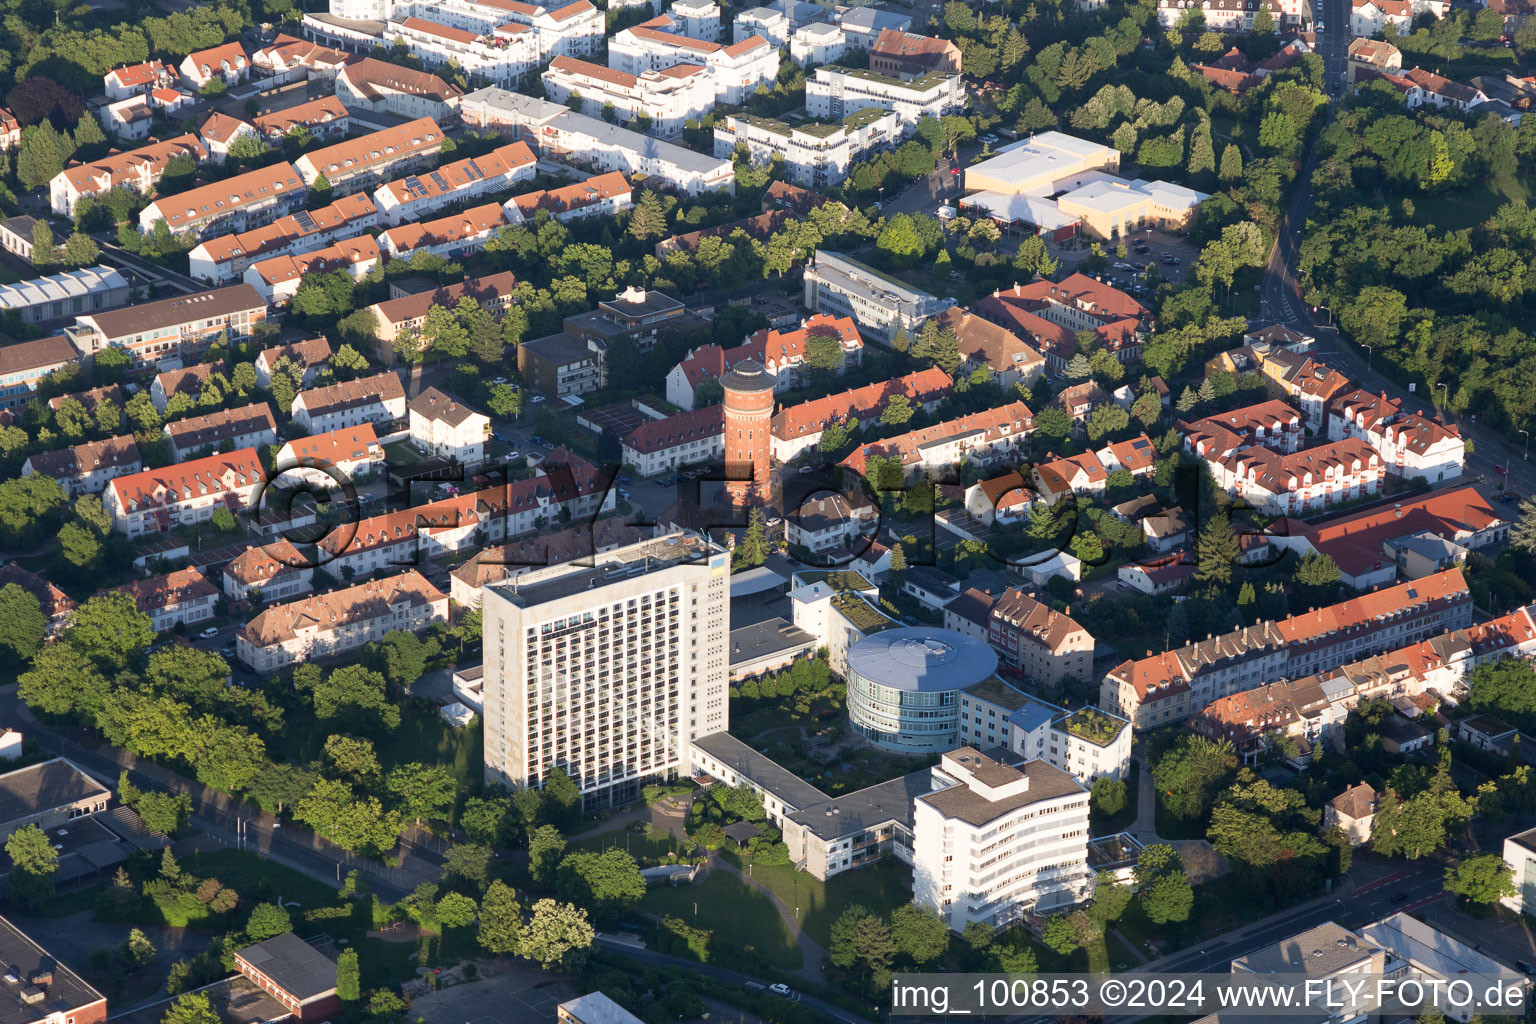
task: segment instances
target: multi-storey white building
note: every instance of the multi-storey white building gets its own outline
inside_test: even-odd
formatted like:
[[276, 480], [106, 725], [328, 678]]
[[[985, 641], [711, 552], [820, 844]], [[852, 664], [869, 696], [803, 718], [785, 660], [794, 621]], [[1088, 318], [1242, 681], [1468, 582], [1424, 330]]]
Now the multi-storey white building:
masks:
[[114, 530], [130, 537], [169, 532], [176, 525], [189, 525], [210, 519], [216, 507], [225, 507], [235, 514], [246, 510], [264, 482], [265, 476], [255, 449], [249, 448], [118, 477], [108, 484], [103, 500]]
[[278, 452], [274, 464], [274, 484], [285, 487], [309, 486], [323, 493], [348, 482], [359, 483], [371, 478], [376, 470], [384, 465], [385, 454], [371, 423], [286, 441]]
[[372, 58], [365, 58], [344, 66], [336, 76], [336, 95], [350, 111], [365, 110], [410, 118], [428, 117], [444, 122], [454, 115], [463, 94], [459, 88], [428, 72], [414, 70]]
[[485, 415], [475, 411], [433, 387], [428, 387], [408, 403], [409, 435], [414, 446], [429, 454], [449, 458], [465, 466], [477, 466], [484, 461], [485, 444], [491, 433], [491, 420]]
[[493, 202], [433, 220], [417, 223], [408, 223], [389, 229], [377, 236], [381, 251], [396, 259], [405, 258], [420, 250], [452, 259], [478, 250], [509, 222], [501, 205]]
[[222, 575], [222, 589], [231, 601], [245, 601], [257, 597], [264, 603], [295, 597], [312, 591], [314, 569], [310, 559], [285, 538], [279, 537], [249, 547], [225, 566]]
[[742, 104], [762, 85], [772, 88], [778, 73], [778, 48], [760, 36], [754, 35], [728, 46], [679, 34], [672, 20], [664, 15], [617, 33], [609, 42], [609, 65], [617, 70], [637, 75], [649, 70], [661, 70], [680, 64], [705, 64], [714, 80], [717, 103]]
[[221, 236], [203, 241], [189, 253], [189, 274], [210, 284], [223, 284], [240, 279], [248, 267], [260, 260], [317, 249], [342, 239], [360, 236], [378, 224], [377, 208], [368, 196], [359, 194], [344, 197], [321, 209], [297, 211], [262, 227]]
[[777, 155], [782, 157], [793, 182], [808, 187], [836, 185], [845, 179], [853, 163], [874, 150], [894, 145], [904, 134], [903, 126], [894, 112], [868, 109], [853, 113], [840, 124], [805, 123], [795, 124], [744, 114], [725, 115], [714, 126], [715, 156], [730, 159], [738, 144], [746, 144], [753, 163], [767, 164]]
[[554, 7], [517, 0], [332, 0], [330, 13], [337, 18], [353, 21], [387, 22], [386, 39], [395, 26], [411, 18], [432, 22], [491, 40], [507, 40], [520, 35], [526, 36], [533, 65], [543, 64], [555, 56], [587, 56], [599, 51], [605, 31], [604, 13], [586, 0], [577, 0]]
[[164, 221], [173, 233], [190, 232], [200, 235], [216, 225], [227, 230], [243, 231], [248, 227], [273, 220], [295, 208], [307, 193], [308, 188], [293, 165], [280, 163], [151, 202], [139, 214], [140, 231], [146, 234], [152, 232], [158, 222]]
[[157, 89], [170, 89], [178, 83], [178, 73], [157, 59], [139, 64], [117, 68], [110, 71], [103, 77], [105, 94], [109, 100], [121, 100], [133, 96], [147, 94]]
[[283, 254], [260, 261], [247, 268], [242, 279], [252, 286], [273, 306], [284, 306], [293, 298], [306, 276], [340, 270], [345, 272], [355, 281], [360, 281], [380, 262], [381, 254], [378, 244], [372, 236], [364, 234], [357, 237], [336, 242], [328, 246], [296, 255]]
[[425, 17], [411, 15], [392, 19], [386, 25], [385, 38], [404, 44], [406, 49], [429, 66], [441, 67], [453, 61], [468, 74], [480, 76], [500, 84], [510, 84], [539, 66], [535, 34], [527, 25], [512, 23], [499, 26], [486, 33], [454, 27]]
[[899, 334], [914, 339], [927, 319], [954, 305], [954, 299], [941, 299], [831, 250], [817, 250], [804, 273], [804, 304], [813, 311], [852, 317], [865, 335], [890, 346]]
[[712, 191], [734, 191], [735, 173], [730, 161], [707, 156], [681, 146], [644, 135], [580, 113], [565, 111], [541, 126], [538, 143], [541, 153], [568, 161], [595, 171], [618, 171], [628, 175], [640, 174], [652, 177], [681, 194], [693, 196]]
[[848, 50], [850, 45], [847, 35], [838, 24], [819, 22], [807, 25], [794, 32], [789, 41], [788, 47], [792, 61], [801, 66], [829, 64], [841, 58]]
[[1327, 420], [1329, 437], [1334, 439], [1357, 438], [1366, 442], [1379, 454], [1387, 472], [1393, 475], [1408, 478], [1422, 476], [1432, 484], [1461, 477], [1465, 463], [1466, 443], [1457, 430], [1419, 412], [1404, 412], [1401, 402], [1382, 395], [1358, 390], [1335, 399], [1330, 405]]
[[469, 201], [489, 193], [507, 190], [518, 182], [530, 180], [536, 175], [536, 158], [527, 145], [519, 140], [485, 154], [445, 164], [432, 171], [414, 175], [386, 183], [375, 190], [373, 198], [382, 222], [389, 225], [398, 225], [430, 215], [452, 204]]
[[611, 106], [618, 124], [632, 125], [639, 120], [647, 133], [661, 137], [671, 137], [679, 134], [687, 120], [701, 120], [713, 109], [716, 97], [713, 77], [702, 63], [678, 64], [663, 70], [647, 70], [637, 75], [574, 58], [556, 57], [541, 76], [549, 100], [568, 104], [573, 96], [579, 97], [583, 114], [600, 117]]
[[720, 30], [720, 6], [713, 0], [676, 0], [665, 12], [679, 34], [693, 38], [709, 41], [718, 41]]
[[517, 787], [539, 786], [553, 766], [563, 766], [576, 780], [589, 807], [615, 805], [632, 799], [644, 779], [671, 776], [688, 769], [693, 739], [725, 730], [728, 724], [729, 554], [706, 539], [680, 533], [620, 548], [577, 563], [546, 567], [485, 588], [483, 596], [486, 779]]
[[358, 191], [390, 176], [422, 166], [435, 158], [442, 148], [445, 136], [438, 124], [431, 118], [420, 118], [410, 122], [304, 154], [293, 165], [306, 186], [313, 187], [319, 178], [324, 177], [335, 194], [340, 195]]
[[300, 392], [294, 399], [290, 410], [295, 422], [312, 434], [319, 434], [366, 423], [385, 426], [406, 418], [406, 397], [398, 375], [392, 371], [386, 371], [372, 376]]
[[966, 98], [960, 75], [933, 72], [908, 80], [879, 74], [863, 69], [853, 69], [834, 65], [818, 68], [806, 87], [806, 111], [810, 116], [828, 120], [840, 120], [857, 111], [871, 107], [894, 111], [904, 124], [913, 125], [923, 117], [938, 117], [964, 109]]
[[[1303, 18], [1309, 14], [1309, 6], [1301, 0], [1158, 0], [1157, 6], [1159, 20], [1166, 27], [1173, 28], [1192, 18], [1199, 19], [1207, 29], [1222, 32], [1248, 32], [1252, 30], [1254, 18], [1261, 8], [1267, 8], [1277, 29], [1299, 29]], [[1398, 0], [1382, 0], [1393, 4]]]
[[256, 672], [270, 672], [283, 667], [341, 654], [382, 638], [392, 631], [420, 632], [435, 622], [448, 622], [448, 598], [429, 583], [419, 572], [411, 569], [398, 574], [264, 609], [236, 635], [236, 657]]
[[177, 156], [188, 155], [199, 162], [207, 158], [207, 152], [195, 135], [186, 134], [123, 153], [112, 154], [92, 162], [76, 164], [61, 171], [50, 180], [50, 206], [54, 213], [73, 218], [78, 201], [85, 196], [97, 196], [117, 188], [125, 188], [146, 195], [153, 191], [170, 160]]
[[936, 791], [916, 797], [913, 828], [913, 901], [936, 911], [956, 933], [972, 921], [1003, 928], [1031, 913], [1048, 914], [1079, 902], [1091, 892], [1092, 878], [1087, 866], [1089, 796], [1087, 788], [1070, 774], [1039, 759], [1013, 764], [998, 762], [967, 746], [945, 754], [932, 772]]
[[738, 43], [755, 35], [764, 38], [776, 47], [783, 47], [787, 46], [791, 30], [789, 18], [781, 11], [768, 7], [755, 7], [744, 10], [737, 14], [733, 24], [733, 40]]
[[1090, 706], [1071, 712], [1020, 691], [995, 678], [960, 692], [960, 743], [983, 749], [1005, 748], [1028, 759], [1045, 759], [1052, 766], [1068, 772], [1088, 786], [1100, 776], [1123, 780], [1129, 771], [1133, 733], [1129, 721]]

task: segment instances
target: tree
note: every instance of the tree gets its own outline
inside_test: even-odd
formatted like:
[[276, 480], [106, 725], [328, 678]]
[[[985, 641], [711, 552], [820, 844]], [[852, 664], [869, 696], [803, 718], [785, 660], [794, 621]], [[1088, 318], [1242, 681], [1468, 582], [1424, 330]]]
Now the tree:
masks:
[[723, 402], [724, 394], [723, 386], [717, 378], [709, 377], [700, 381], [694, 388], [693, 409], [700, 409]]
[[337, 995], [340, 1000], [349, 1003], [358, 1001], [361, 997], [359, 960], [357, 950], [350, 948], [342, 951], [338, 958], [337, 971]]
[[88, 598], [71, 614], [65, 640], [68, 645], [88, 657], [104, 671], [113, 672], [120, 670], [154, 642], [155, 635], [151, 618], [138, 609], [132, 596], [119, 592], [109, 592]]
[[1472, 707], [1518, 716], [1536, 716], [1536, 672], [1529, 661], [1517, 658], [1504, 658], [1479, 664], [1469, 676], [1470, 689], [1469, 702]]
[[391, 770], [386, 780], [387, 788], [399, 798], [402, 810], [420, 825], [430, 819], [444, 819], [454, 805], [457, 789], [454, 775], [449, 767], [442, 765], [423, 766], [420, 762], [411, 762]]
[[326, 761], [336, 773], [351, 783], [367, 787], [374, 785], [379, 779], [382, 771], [373, 744], [370, 740], [342, 734], [328, 736], [323, 746], [323, 754]]
[[0, 588], [0, 646], [8, 649], [18, 659], [23, 661], [30, 660], [38, 651], [47, 632], [47, 620], [36, 597], [15, 583], [9, 583]]
[[1309, 551], [1299, 562], [1294, 573], [1294, 579], [1297, 585], [1318, 590], [1330, 588], [1339, 583], [1341, 576], [1339, 568], [1331, 556], [1323, 552]]
[[1521, 501], [1517, 520], [1510, 530], [1510, 546], [1536, 555], [1536, 494]]
[[448, 892], [436, 904], [435, 913], [438, 923], [444, 927], [466, 927], [474, 923], [479, 908], [473, 899], [461, 893]]
[[312, 698], [316, 716], [321, 719], [353, 724], [365, 728], [381, 725], [390, 730], [398, 728], [401, 711], [386, 698], [386, 683], [383, 675], [359, 665], [347, 665], [329, 672], [313, 689]]
[[891, 911], [890, 920], [891, 937], [897, 952], [906, 956], [919, 967], [935, 962], [947, 952], [950, 932], [947, 925], [934, 910], [908, 902]]
[[584, 909], [550, 899], [543, 899], [534, 904], [529, 922], [518, 931], [517, 954], [548, 969], [557, 967], [568, 973], [579, 972], [595, 939], [595, 932]]
[[883, 425], [895, 427], [905, 425], [911, 418], [913, 414], [912, 404], [906, 395], [897, 393], [891, 397], [881, 415], [880, 420]]
[[1456, 893], [1470, 902], [1482, 904], [1492, 904], [1517, 892], [1511, 869], [1499, 854], [1489, 853], [1466, 857], [1458, 864], [1446, 870], [1444, 887], [1448, 891]]
[[221, 1018], [213, 1009], [207, 993], [195, 992], [179, 995], [163, 1016], [161, 1024], [221, 1024]]
[[1127, 794], [1125, 781], [1102, 776], [1093, 782], [1090, 793], [1094, 809], [1104, 816], [1113, 816], [1125, 808]]
[[457, 878], [473, 884], [477, 889], [483, 891], [490, 880], [490, 867], [493, 856], [492, 850], [487, 846], [475, 844], [455, 844], [445, 857], [443, 871], [445, 878]]
[[1064, 913], [1057, 913], [1047, 919], [1042, 929], [1041, 937], [1043, 942], [1054, 951], [1062, 955], [1069, 955], [1078, 948], [1077, 933], [1068, 915]]
[[556, 882], [556, 873], [561, 863], [566, 844], [559, 830], [552, 826], [544, 825], [535, 830], [529, 838], [528, 851], [530, 866], [530, 873], [536, 883], [546, 888], [552, 888]]
[[1093, 893], [1094, 903], [1088, 912], [1090, 917], [1101, 927], [1120, 918], [1128, 907], [1134, 895], [1130, 887], [1118, 881], [1114, 873], [1105, 871], [1096, 876]]
[[1212, 518], [1196, 540], [1197, 567], [1193, 575], [1195, 579], [1204, 582], [1228, 583], [1232, 577], [1232, 569], [1240, 558], [1240, 549], [1229, 518], [1225, 515], [1217, 515]]
[[1229, 143], [1223, 151], [1218, 174], [1219, 179], [1224, 183], [1238, 182], [1243, 176], [1243, 162], [1241, 154], [1235, 143]]
[[614, 920], [638, 903], [645, 894], [645, 882], [633, 857], [623, 849], [613, 848], [600, 854], [582, 850], [564, 857], [558, 868], [556, 878], [556, 895], [561, 899], [589, 909], [600, 920]]
[[383, 852], [393, 848], [397, 840], [403, 823], [398, 811], [385, 811], [376, 797], [361, 797], [343, 782], [320, 778], [294, 810], [294, 817], [344, 849]]
[[765, 520], [761, 509], [755, 507], [750, 511], [748, 524], [741, 543], [737, 545], [735, 556], [739, 565], [744, 568], [754, 568], [764, 565], [769, 549], [766, 534]]
[[130, 972], [135, 972], [153, 961], [157, 951], [153, 943], [140, 929], [135, 927], [130, 929], [128, 936], [117, 947], [116, 960]]
[[1084, 352], [1078, 350], [1068, 362], [1065, 371], [1067, 378], [1071, 380], [1083, 380], [1090, 376], [1092, 371], [1090, 360]]
[[58, 853], [44, 832], [35, 825], [28, 825], [11, 833], [5, 844], [5, 850], [11, 864], [9, 896], [14, 901], [31, 909], [53, 896], [54, 890], [54, 876], [57, 872]]
[[1164, 753], [1152, 767], [1152, 774], [1159, 797], [1170, 813], [1177, 817], [1187, 819], [1199, 817], [1211, 803], [1215, 792], [1224, 785], [1237, 766], [1236, 752], [1228, 739], [1212, 740], [1204, 737], [1186, 736], [1178, 744]]
[[491, 387], [487, 400], [487, 407], [493, 416], [504, 418], [515, 417], [522, 415], [524, 404], [522, 391], [509, 384], [496, 384]]
[[294, 930], [291, 917], [287, 909], [274, 903], [264, 902], [253, 907], [245, 926], [246, 937], [252, 942], [258, 942]]
[[546, 814], [551, 821], [563, 825], [573, 824], [580, 819], [582, 800], [580, 788], [564, 768], [556, 764], [546, 775], [542, 789], [542, 799]]
[[521, 923], [521, 910], [514, 891], [499, 879], [491, 883], [482, 899], [479, 916], [480, 923], [477, 937], [482, 948], [491, 953], [504, 954], [516, 951], [518, 942], [518, 930]]
[[659, 196], [651, 190], [643, 190], [631, 211], [628, 232], [642, 242], [662, 237], [667, 233], [666, 213]]
[[511, 824], [508, 801], [503, 798], [484, 798], [472, 797], [467, 800], [459, 818], [459, 824], [473, 843], [489, 847], [503, 845], [507, 840]]
[[385, 634], [382, 640], [386, 663], [385, 674], [389, 682], [402, 689], [415, 682], [425, 673], [428, 660], [439, 652], [435, 641], [424, 642], [412, 633], [402, 630], [394, 630]]
[[1194, 903], [1193, 889], [1183, 870], [1162, 874], [1139, 895], [1142, 908], [1150, 920], [1159, 925], [1187, 920]]

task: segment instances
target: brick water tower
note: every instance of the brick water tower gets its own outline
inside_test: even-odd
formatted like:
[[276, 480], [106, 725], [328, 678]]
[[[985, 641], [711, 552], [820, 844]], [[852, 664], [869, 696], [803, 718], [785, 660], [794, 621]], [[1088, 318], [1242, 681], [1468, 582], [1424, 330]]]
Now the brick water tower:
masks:
[[720, 379], [724, 394], [723, 406], [725, 490], [727, 500], [736, 507], [767, 504], [772, 496], [770, 469], [771, 450], [770, 432], [775, 403], [774, 397], [775, 377], [758, 361], [747, 359], [737, 364]]

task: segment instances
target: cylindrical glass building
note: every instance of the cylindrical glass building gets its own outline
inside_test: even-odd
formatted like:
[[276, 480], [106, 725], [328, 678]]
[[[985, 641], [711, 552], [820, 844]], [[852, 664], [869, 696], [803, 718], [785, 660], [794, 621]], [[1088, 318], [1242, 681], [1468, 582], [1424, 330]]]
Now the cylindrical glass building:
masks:
[[949, 751], [959, 744], [959, 692], [990, 677], [997, 670], [998, 657], [988, 644], [959, 632], [940, 628], [914, 627], [885, 630], [866, 637], [851, 648], [847, 654], [849, 715], [854, 728], [879, 748], [903, 753], [922, 754]]

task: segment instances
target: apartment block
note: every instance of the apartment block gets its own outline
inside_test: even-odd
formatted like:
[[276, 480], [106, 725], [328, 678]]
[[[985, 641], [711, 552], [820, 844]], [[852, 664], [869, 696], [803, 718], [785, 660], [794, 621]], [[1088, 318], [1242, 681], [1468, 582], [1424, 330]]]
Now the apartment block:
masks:
[[518, 370], [527, 385], [552, 398], [583, 395], [600, 389], [606, 381], [606, 365], [605, 346], [601, 341], [575, 337], [562, 333], [521, 342], [517, 351]]
[[813, 64], [831, 64], [839, 60], [848, 52], [850, 45], [847, 35], [839, 25], [823, 22], [817, 22], [805, 26], [795, 31], [788, 40], [788, 49], [792, 60], [802, 67]]
[[385, 231], [377, 237], [381, 250], [393, 259], [403, 259], [421, 251], [453, 259], [482, 249], [487, 241], [509, 222], [501, 205], [493, 202], [429, 221], [403, 224]]
[[222, 572], [222, 590], [231, 601], [249, 601], [257, 598], [264, 603], [295, 598], [313, 590], [313, 563], [287, 539], [280, 537], [248, 548], [229, 562]]
[[[1175, 28], [1190, 10], [1198, 10], [1203, 16], [1205, 26], [1212, 30], [1225, 33], [1252, 32], [1254, 17], [1261, 8], [1268, 11], [1277, 29], [1299, 29], [1303, 18], [1310, 14], [1308, 6], [1299, 0], [1208, 0], [1210, 6], [1206, 7], [1192, 0], [1157, 0], [1157, 11], [1160, 23], [1166, 28]], [[1372, 34], [1356, 29], [1355, 34]]]
[[314, 100], [253, 117], [251, 123], [259, 135], [271, 144], [279, 143], [293, 132], [303, 128], [316, 138], [322, 140], [347, 136], [352, 126], [350, 113], [336, 96], [323, 96]]
[[899, 462], [905, 476], [938, 481], [948, 475], [957, 475], [961, 466], [986, 468], [994, 463], [1012, 464], [1033, 429], [1034, 417], [1025, 404], [1017, 401], [856, 447], [839, 465], [861, 476], [865, 474], [869, 457], [875, 456]]
[[854, 319], [863, 334], [888, 346], [901, 334], [909, 339], [915, 338], [928, 318], [955, 304], [953, 299], [941, 299], [834, 251], [819, 248], [804, 272], [804, 304], [811, 310]]
[[53, 337], [15, 343], [0, 347], [0, 409], [12, 409], [26, 404], [36, 389], [38, 382], [55, 371], [79, 361], [80, 353], [67, 336], [59, 335]]
[[389, 182], [375, 191], [373, 198], [383, 224], [398, 225], [434, 213], [449, 205], [473, 200], [481, 196], [510, 189], [518, 182], [531, 180], [536, 172], [534, 154], [524, 142], [514, 142], [482, 155], [445, 164], [432, 171]]
[[90, 356], [109, 346], [124, 349], [131, 358], [133, 371], [141, 372], [199, 362], [212, 344], [250, 337], [256, 325], [266, 320], [267, 304], [260, 294], [247, 283], [76, 317], [74, 325], [64, 330], [83, 355]]
[[1082, 274], [1073, 273], [1059, 282], [1044, 279], [998, 291], [977, 301], [971, 309], [977, 315], [1016, 333], [1041, 351], [1049, 369], [1060, 375], [1077, 350], [1077, 331], [1094, 331], [1101, 345], [1123, 363], [1139, 359], [1142, 344], [1154, 324], [1150, 310], [1127, 293]]
[[134, 65], [125, 66], [111, 70], [103, 76], [104, 92], [109, 100], [119, 100], [148, 93], [156, 89], [173, 88], [178, 82], [177, 73], [158, 59]]
[[713, 0], [676, 0], [665, 12], [680, 35], [708, 41], [719, 41], [721, 7]]
[[1334, 400], [1328, 407], [1328, 436], [1336, 439], [1357, 438], [1366, 442], [1379, 454], [1387, 473], [1404, 478], [1422, 477], [1431, 484], [1461, 477], [1464, 467], [1467, 444], [1455, 426], [1449, 426], [1421, 411], [1406, 411], [1400, 401], [1388, 398], [1384, 393], [1375, 395], [1357, 389]]
[[148, 389], [153, 405], [161, 414], [167, 410], [170, 399], [181, 393], [195, 403], [210, 379], [216, 374], [228, 376], [229, 368], [224, 359], [211, 362], [204, 362], [164, 371], [155, 375]]
[[451, 120], [455, 115], [463, 93], [459, 88], [430, 73], [407, 68], [368, 57], [341, 67], [335, 79], [336, 97], [350, 110], [364, 110], [409, 118], [431, 118], [439, 122]]
[[236, 634], [236, 656], [254, 671], [271, 672], [287, 666], [340, 655], [381, 638], [393, 631], [421, 632], [435, 622], [448, 622], [448, 599], [413, 568], [393, 575], [264, 609]]
[[1087, 866], [1089, 790], [1073, 776], [1040, 760], [1000, 762], [968, 746], [944, 754], [933, 772], [935, 791], [916, 798], [913, 829], [913, 891], [916, 904], [935, 910], [956, 933], [973, 921], [995, 928], [1005, 928], [1031, 914], [1051, 914], [1087, 898], [1093, 881]]
[[470, 408], [433, 387], [428, 387], [408, 403], [409, 438], [414, 446], [431, 455], [450, 459], [466, 467], [477, 466], [484, 461], [485, 446], [491, 434], [491, 422], [489, 417]]
[[255, 288], [272, 306], [285, 306], [292, 300], [307, 276], [342, 271], [355, 281], [360, 281], [381, 261], [381, 250], [372, 235], [364, 235], [339, 241], [327, 246], [299, 254], [284, 254], [262, 260], [248, 267], [242, 279]]
[[855, 112], [838, 124], [808, 122], [791, 125], [785, 122], [746, 114], [729, 114], [717, 120], [714, 129], [715, 156], [730, 159], [739, 145], [745, 145], [754, 164], [767, 164], [776, 156], [782, 157], [793, 181], [805, 187], [836, 185], [845, 179], [853, 164], [876, 150], [893, 147], [904, 135], [904, 127], [895, 113], [871, 108]]
[[109, 482], [102, 499], [115, 530], [132, 538], [148, 534], [167, 533], [177, 525], [189, 525], [209, 520], [216, 508], [223, 507], [236, 514], [247, 510], [265, 482], [265, 475], [255, 449], [248, 448], [118, 477]]
[[806, 111], [813, 118], [838, 121], [857, 111], [869, 108], [893, 111], [905, 125], [911, 126], [924, 117], [939, 117], [962, 110], [966, 102], [965, 92], [959, 75], [935, 71], [908, 80], [867, 70], [833, 65], [817, 68], [806, 86]]
[[547, 212], [557, 221], [566, 222], [597, 217], [610, 217], [633, 206], [633, 191], [629, 180], [619, 171], [596, 175], [570, 185], [527, 193], [514, 197], [503, 204], [503, 211], [509, 224], [520, 225], [531, 222], [541, 210]]
[[778, 48], [761, 36], [753, 35], [729, 45], [679, 35], [670, 17], [663, 15], [617, 33], [609, 41], [609, 64], [616, 70], [635, 75], [652, 70], [662, 70], [680, 64], [704, 64], [714, 82], [716, 102], [733, 105], [744, 103], [761, 84], [771, 88], [778, 77]]
[[277, 426], [270, 407], [265, 400], [244, 406], [186, 418], [168, 423], [163, 428], [164, 436], [169, 440], [173, 459], [182, 461], [194, 455], [211, 453], [213, 449], [229, 444], [236, 448], [252, 448], [277, 443]]
[[66, 168], [50, 180], [50, 208], [58, 215], [73, 218], [79, 200], [87, 196], [97, 196], [117, 188], [127, 188], [147, 196], [153, 191], [170, 160], [176, 156], [188, 155], [198, 162], [205, 160], [208, 154], [195, 135], [186, 134], [123, 153], [113, 154], [95, 161], [77, 164]]
[[301, 392], [294, 398], [291, 411], [295, 422], [313, 435], [367, 423], [377, 426], [386, 426], [406, 418], [406, 398], [398, 375], [390, 370], [370, 376]]
[[443, 25], [491, 38], [505, 38], [519, 31], [529, 37], [534, 64], [542, 64], [557, 56], [589, 56], [599, 50], [605, 33], [604, 12], [586, 0], [575, 0], [554, 7], [542, 4], [491, 0], [332, 0], [331, 14], [342, 19], [398, 22], [411, 17], [431, 20]]
[[67, 448], [32, 455], [22, 464], [21, 475], [28, 476], [37, 473], [53, 478], [70, 497], [88, 493], [99, 494], [112, 479], [142, 471], [142, 460], [136, 441], [132, 436], [114, 436], [102, 440], [87, 442]]
[[953, 389], [953, 380], [938, 367], [929, 367], [888, 381], [867, 385], [780, 409], [773, 417], [771, 424], [771, 449], [773, 459], [781, 463], [789, 461], [802, 451], [817, 444], [823, 431], [834, 422], [851, 426], [878, 419], [893, 396], [900, 394], [907, 398], [914, 408], [931, 413]]
[[453, 62], [466, 73], [502, 84], [511, 84], [538, 67], [537, 41], [529, 26], [516, 23], [501, 25], [486, 33], [457, 28], [426, 17], [408, 15], [391, 19], [385, 26], [384, 38], [403, 44], [409, 53], [431, 67], [443, 67]]
[[1018, 669], [1026, 679], [1057, 689], [1070, 677], [1084, 683], [1091, 680], [1095, 643], [1094, 637], [1068, 614], [1056, 611], [1016, 586], [999, 596], [990, 613], [988, 624], [988, 640], [1003, 656], [1007, 663]]
[[274, 483], [283, 487], [309, 486], [321, 494], [348, 483], [360, 483], [369, 479], [384, 466], [386, 457], [372, 424], [361, 424], [356, 426], [336, 429], [326, 433], [285, 441], [275, 458]]
[[1029, 760], [1041, 759], [1090, 786], [1096, 778], [1126, 779], [1130, 767], [1133, 733], [1129, 721], [1089, 705], [1072, 712], [1025, 693], [995, 677], [960, 692], [959, 743], [986, 750], [1002, 747]]
[[413, 121], [305, 154], [296, 161], [294, 166], [306, 186], [313, 187], [318, 178], [325, 177], [335, 195], [345, 195], [365, 189], [392, 176], [420, 167], [434, 159], [441, 150], [444, 139], [443, 131], [431, 117], [423, 117]]
[[204, 240], [189, 253], [189, 274], [210, 284], [223, 284], [241, 280], [246, 269], [260, 260], [311, 251], [347, 238], [354, 238], [379, 225], [378, 212], [371, 198], [363, 194], [353, 194], [316, 210], [299, 210], [260, 227]]
[[601, 117], [610, 107], [618, 123], [659, 137], [668, 138], [678, 136], [687, 120], [701, 121], [713, 108], [716, 101], [714, 79], [702, 63], [679, 64], [660, 70], [648, 70], [634, 74], [574, 58], [556, 57], [541, 76], [548, 98], [553, 102], [569, 104], [573, 96], [579, 97], [582, 114]]
[[154, 631], [161, 634], [180, 626], [192, 626], [213, 617], [219, 591], [195, 568], [153, 576], [114, 588], [111, 592], [127, 594], [140, 612], [150, 617]]
[[729, 556], [725, 549], [699, 536], [675, 534], [597, 555], [591, 562], [546, 567], [485, 588], [482, 607], [485, 622], [484, 683], [486, 776], [489, 781], [520, 788], [540, 786], [552, 767], [563, 766], [577, 782], [588, 808], [619, 805], [635, 797], [643, 780], [674, 777], [689, 770], [693, 739], [726, 730], [728, 723]]
[[368, 307], [375, 317], [375, 333], [387, 350], [391, 350], [396, 339], [405, 333], [419, 330], [433, 304], [453, 308], [463, 298], [468, 297], [498, 316], [512, 306], [517, 280], [511, 272], [503, 271], [438, 288], [398, 295]]
[[735, 177], [732, 162], [713, 157], [578, 113], [567, 111], [556, 115], [541, 126], [538, 144], [541, 153], [598, 172], [617, 171], [629, 175], [644, 175], [652, 178], [654, 183], [686, 196], [693, 196], [712, 191], [734, 191]]
[[283, 359], [291, 360], [301, 372], [301, 388], [308, 388], [320, 372], [329, 362], [333, 353], [329, 342], [325, 337], [317, 337], [263, 349], [254, 360], [258, 386], [264, 389], [269, 388], [273, 371]]

